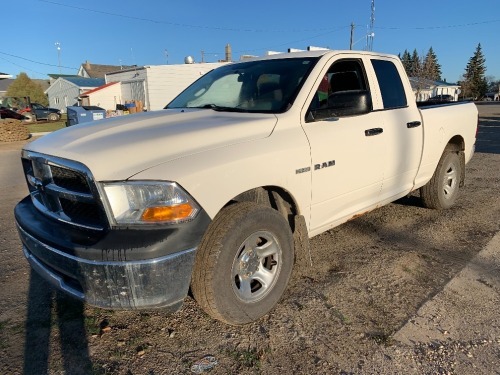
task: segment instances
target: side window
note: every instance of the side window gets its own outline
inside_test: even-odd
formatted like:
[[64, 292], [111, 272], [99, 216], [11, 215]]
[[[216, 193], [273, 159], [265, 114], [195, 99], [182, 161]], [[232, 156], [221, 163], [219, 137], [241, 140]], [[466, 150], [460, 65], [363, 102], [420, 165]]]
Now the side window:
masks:
[[375, 71], [381, 92], [384, 108], [385, 109], [398, 108], [407, 106], [406, 94], [398, 71], [395, 65], [391, 61], [371, 59], [372, 65]]
[[326, 118], [354, 116], [367, 113], [372, 110], [371, 96], [368, 87], [366, 77], [361, 60], [346, 60], [338, 60], [330, 67], [327, 73], [323, 78], [310, 105], [306, 121], [308, 122], [321, 120]]

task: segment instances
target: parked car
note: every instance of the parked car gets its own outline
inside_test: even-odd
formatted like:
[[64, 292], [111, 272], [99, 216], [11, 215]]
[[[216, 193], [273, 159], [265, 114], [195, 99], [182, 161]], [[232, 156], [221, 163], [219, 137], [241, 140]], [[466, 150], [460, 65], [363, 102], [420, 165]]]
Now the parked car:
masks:
[[0, 107], [0, 117], [1, 119], [5, 119], [10, 118], [20, 120], [25, 120], [26, 118], [25, 116], [14, 111], [10, 109], [4, 107]]
[[46, 107], [40, 104], [36, 103], [31, 103], [31, 112], [35, 114], [37, 120], [58, 121], [61, 117], [61, 112], [59, 109]]
[[454, 101], [454, 97], [451, 95], [437, 95], [428, 99], [430, 100], [428, 101], [439, 102], [452, 102]]

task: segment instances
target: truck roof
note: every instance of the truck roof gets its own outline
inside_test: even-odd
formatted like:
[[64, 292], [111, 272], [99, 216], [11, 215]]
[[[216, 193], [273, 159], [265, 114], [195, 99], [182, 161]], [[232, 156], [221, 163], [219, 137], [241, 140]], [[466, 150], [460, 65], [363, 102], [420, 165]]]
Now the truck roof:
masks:
[[382, 53], [368, 51], [350, 50], [337, 50], [325, 49], [323, 50], [307, 51], [291, 52], [287, 52], [252, 58], [241, 61], [240, 62], [248, 61], [265, 60], [279, 59], [288, 58], [298, 58], [317, 57], [321, 57], [328, 54], [332, 56], [338, 54], [346, 54], [361, 55], [390, 57], [394, 58], [395, 56], [393, 55]]

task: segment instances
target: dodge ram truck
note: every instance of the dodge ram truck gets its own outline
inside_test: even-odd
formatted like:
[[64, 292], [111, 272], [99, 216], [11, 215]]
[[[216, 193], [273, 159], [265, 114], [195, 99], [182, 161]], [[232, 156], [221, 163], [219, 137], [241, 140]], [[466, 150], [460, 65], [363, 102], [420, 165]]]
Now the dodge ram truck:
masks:
[[32, 268], [58, 289], [93, 306], [110, 309], [164, 308], [172, 312], [179, 308], [190, 291], [200, 306], [211, 316], [229, 324], [245, 324], [259, 319], [275, 306], [286, 289], [293, 267], [312, 267], [320, 260], [310, 254], [308, 239], [364, 213], [405, 196], [419, 189], [424, 208], [444, 209], [453, 205], [465, 180], [465, 165], [473, 156], [478, 120], [477, 110], [473, 102], [418, 106], [400, 59], [380, 53], [327, 50], [284, 54], [225, 65], [202, 76], [160, 111], [103, 120], [62, 129], [26, 145], [22, 151], [22, 162], [30, 194], [15, 207], [15, 217], [24, 253]]

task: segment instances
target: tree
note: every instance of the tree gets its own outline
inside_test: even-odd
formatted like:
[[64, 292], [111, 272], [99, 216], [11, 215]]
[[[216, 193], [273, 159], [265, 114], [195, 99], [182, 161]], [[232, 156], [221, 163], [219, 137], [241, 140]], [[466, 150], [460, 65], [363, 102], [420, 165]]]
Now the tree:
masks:
[[47, 97], [44, 93], [42, 86], [30, 79], [26, 73], [21, 72], [12, 83], [9, 87], [7, 91], [6, 96], [13, 97], [22, 97], [29, 96], [32, 102], [36, 102], [44, 105], [48, 105], [48, 101]]
[[420, 58], [416, 49], [414, 49], [414, 50], [411, 57], [411, 64], [409, 76], [417, 76], [421, 70], [421, 62]]
[[470, 58], [465, 70], [461, 84], [463, 97], [469, 97], [475, 99], [475, 100], [480, 99], [487, 93], [488, 85], [485, 75], [486, 71], [485, 60], [480, 43], [479, 43], [473, 56]]
[[487, 82], [487, 92], [494, 93], [500, 93], [500, 80], [496, 80], [494, 76], [486, 76], [485, 78]]
[[406, 72], [409, 76], [411, 76], [410, 74], [412, 65], [411, 62], [411, 56], [409, 52], [405, 49], [405, 50], [402, 56], [401, 57], [401, 61]]
[[423, 65], [422, 70], [424, 78], [434, 81], [441, 81], [441, 67], [437, 60], [437, 57], [432, 48], [431, 46], [423, 61]]

